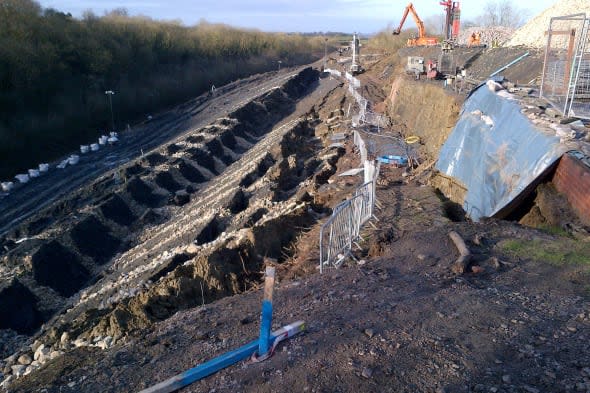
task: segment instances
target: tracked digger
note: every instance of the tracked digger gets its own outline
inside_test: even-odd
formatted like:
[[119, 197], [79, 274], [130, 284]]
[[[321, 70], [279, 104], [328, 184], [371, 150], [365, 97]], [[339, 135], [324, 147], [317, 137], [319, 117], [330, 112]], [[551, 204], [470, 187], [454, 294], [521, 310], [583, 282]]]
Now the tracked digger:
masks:
[[407, 42], [407, 46], [433, 46], [439, 44], [437, 37], [428, 37], [427, 38], [423, 21], [420, 19], [412, 3], [409, 3], [406, 7], [403, 16], [397, 29], [394, 30], [392, 34], [395, 35], [399, 35], [407, 17], [410, 12], [418, 28], [418, 37], [409, 38]]

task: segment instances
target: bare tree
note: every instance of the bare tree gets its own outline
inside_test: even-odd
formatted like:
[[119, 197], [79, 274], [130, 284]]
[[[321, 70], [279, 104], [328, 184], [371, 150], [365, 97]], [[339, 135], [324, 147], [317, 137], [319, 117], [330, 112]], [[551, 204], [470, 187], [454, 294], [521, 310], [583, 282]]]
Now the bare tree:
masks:
[[489, 1], [484, 5], [482, 14], [477, 19], [479, 25], [484, 26], [502, 26], [516, 28], [521, 26], [525, 21], [528, 15], [526, 10], [515, 7], [510, 0], [499, 0], [497, 1]]
[[445, 15], [441, 13], [439, 14], [432, 15], [424, 19], [425, 28], [429, 35], [444, 35], [444, 29]]

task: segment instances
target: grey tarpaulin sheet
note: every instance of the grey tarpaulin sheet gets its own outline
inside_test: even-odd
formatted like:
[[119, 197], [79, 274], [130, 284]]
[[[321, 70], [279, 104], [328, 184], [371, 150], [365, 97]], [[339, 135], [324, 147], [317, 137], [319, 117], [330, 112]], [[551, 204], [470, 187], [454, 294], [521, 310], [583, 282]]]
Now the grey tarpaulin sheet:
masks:
[[483, 217], [492, 217], [516, 198], [547, 169], [568, 150], [567, 146], [560, 144], [560, 138], [540, 130], [522, 114], [519, 102], [510, 98], [506, 91], [492, 92], [486, 85], [482, 85], [473, 92], [465, 102], [458, 122], [447, 140], [441, 149], [436, 168], [442, 173], [456, 179], [467, 188], [463, 207], [469, 216], [476, 222]]

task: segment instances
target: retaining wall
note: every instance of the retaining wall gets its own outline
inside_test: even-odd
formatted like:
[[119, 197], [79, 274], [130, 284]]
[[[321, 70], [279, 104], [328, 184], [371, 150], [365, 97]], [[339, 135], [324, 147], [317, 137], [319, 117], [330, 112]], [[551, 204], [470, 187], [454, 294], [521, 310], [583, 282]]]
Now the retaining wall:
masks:
[[590, 225], [590, 167], [579, 158], [569, 153], [562, 156], [554, 176], [553, 181], [557, 190], [566, 196], [568, 201], [576, 212], [581, 220], [586, 225]]

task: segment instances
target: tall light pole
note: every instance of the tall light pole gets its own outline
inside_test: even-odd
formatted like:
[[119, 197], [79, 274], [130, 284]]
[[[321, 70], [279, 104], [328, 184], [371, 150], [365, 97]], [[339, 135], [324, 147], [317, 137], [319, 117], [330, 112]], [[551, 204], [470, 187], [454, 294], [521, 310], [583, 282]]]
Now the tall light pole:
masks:
[[325, 41], [325, 46], [324, 63], [324, 68], [326, 67], [327, 61], [327, 45], [328, 39], [326, 36]]
[[113, 112], [112, 101], [112, 97], [115, 93], [115, 92], [111, 90], [107, 90], [106, 92], [105, 90], [105, 95], [107, 95], [109, 102], [111, 117], [112, 132], [113, 131], [115, 131], [114, 117]]

